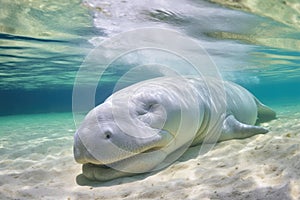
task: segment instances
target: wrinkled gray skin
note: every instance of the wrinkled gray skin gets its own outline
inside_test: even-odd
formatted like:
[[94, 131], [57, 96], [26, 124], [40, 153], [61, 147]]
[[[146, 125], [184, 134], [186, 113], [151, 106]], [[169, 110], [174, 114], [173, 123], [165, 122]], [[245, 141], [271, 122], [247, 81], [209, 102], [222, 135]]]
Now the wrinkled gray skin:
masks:
[[[162, 77], [141, 82], [120, 90], [107, 99], [103, 104], [99, 105], [89, 112], [75, 134], [74, 139], [74, 157], [77, 162], [83, 164], [83, 175], [92, 180], [104, 181], [137, 173], [142, 173], [161, 168], [171, 163], [190, 146], [202, 143], [213, 143], [235, 138], [245, 138], [257, 134], [262, 134], [269, 131], [264, 128], [254, 125], [257, 121], [261, 122], [270, 120], [275, 118], [275, 112], [259, 102], [254, 96], [245, 89], [233, 83], [213, 79], [169, 77]], [[177, 157], [169, 158], [176, 153]]]

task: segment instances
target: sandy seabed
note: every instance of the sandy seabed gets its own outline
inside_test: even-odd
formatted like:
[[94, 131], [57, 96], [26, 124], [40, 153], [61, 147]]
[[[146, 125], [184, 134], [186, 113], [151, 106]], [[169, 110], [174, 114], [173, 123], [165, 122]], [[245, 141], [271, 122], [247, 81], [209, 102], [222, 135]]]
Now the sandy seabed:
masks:
[[72, 153], [72, 147], [74, 128], [71, 114], [58, 114], [36, 115], [13, 117], [0, 117], [1, 138], [0, 149], [0, 199], [144, 199], [193, 199], [197, 200], [214, 199], [248, 199], [268, 199], [273, 200], [300, 199], [300, 107], [288, 105], [276, 108], [278, 115], [278, 119], [261, 125], [269, 128], [270, 132], [264, 135], [258, 135], [242, 140], [232, 140], [219, 143], [210, 151], [204, 155], [198, 155], [199, 146], [191, 148], [176, 162], [167, 168], [156, 172], [118, 179], [104, 183], [86, 182], [81, 175], [81, 165], [75, 163]]

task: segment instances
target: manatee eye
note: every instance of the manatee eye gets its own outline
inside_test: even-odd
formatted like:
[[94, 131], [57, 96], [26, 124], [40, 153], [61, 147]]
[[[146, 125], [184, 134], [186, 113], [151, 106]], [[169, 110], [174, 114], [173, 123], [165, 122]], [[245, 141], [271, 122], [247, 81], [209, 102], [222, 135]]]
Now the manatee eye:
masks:
[[105, 134], [105, 138], [108, 139], [112, 138], [111, 137], [111, 132], [107, 131], [103, 134]]

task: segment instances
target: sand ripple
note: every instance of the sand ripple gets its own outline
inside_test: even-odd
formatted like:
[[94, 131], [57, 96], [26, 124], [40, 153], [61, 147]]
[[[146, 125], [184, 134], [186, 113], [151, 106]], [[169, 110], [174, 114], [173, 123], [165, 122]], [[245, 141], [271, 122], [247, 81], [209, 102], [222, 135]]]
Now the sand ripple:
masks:
[[[136, 176], [117, 179], [106, 183], [94, 183], [86, 181], [80, 176], [81, 167], [73, 161], [72, 146], [73, 134], [69, 129], [74, 130], [71, 116], [67, 114], [60, 116], [53, 116], [51, 123], [41, 117], [37, 122], [40, 130], [48, 130], [48, 136], [38, 131], [36, 127], [27, 131], [16, 140], [18, 126], [22, 125], [23, 119], [14, 120], [16, 130], [10, 130], [9, 134], [3, 134], [2, 141], [0, 148], [1, 153], [0, 170], [0, 188], [1, 199], [196, 199], [279, 199], [300, 199], [300, 193], [300, 125], [300, 107], [280, 107], [278, 114], [278, 119], [262, 125], [271, 129], [268, 134], [256, 136], [242, 140], [231, 140], [217, 144], [214, 149], [204, 155], [198, 156], [199, 147], [190, 148], [176, 163], [161, 171]], [[35, 136], [30, 133], [36, 132]]]

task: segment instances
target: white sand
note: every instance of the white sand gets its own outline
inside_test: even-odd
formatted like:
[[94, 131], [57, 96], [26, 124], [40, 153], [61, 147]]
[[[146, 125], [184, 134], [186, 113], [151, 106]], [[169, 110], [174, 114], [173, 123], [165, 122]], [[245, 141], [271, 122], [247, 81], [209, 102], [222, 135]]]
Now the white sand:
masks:
[[199, 147], [193, 147], [177, 162], [165, 169], [155, 173], [117, 179], [106, 183], [83, 183], [81, 175], [77, 178], [81, 184], [88, 184], [84, 186], [76, 184], [76, 176], [81, 173], [81, 166], [74, 162], [72, 152], [72, 139], [65, 137], [61, 140], [66, 140], [66, 145], [57, 138], [54, 146], [42, 148], [48, 150], [43, 153], [28, 150], [18, 151], [17, 159], [11, 159], [13, 148], [10, 149], [2, 138], [0, 151], [2, 158], [0, 165], [0, 199], [193, 199], [197, 200], [201, 199], [265, 199], [279, 200], [292, 199], [300, 199], [300, 137], [299, 133], [300, 127], [300, 112], [290, 107], [278, 113], [279, 119], [262, 125], [271, 129], [268, 134], [255, 136], [244, 140], [233, 140], [220, 143], [215, 146], [213, 150], [202, 156], [198, 156]]

